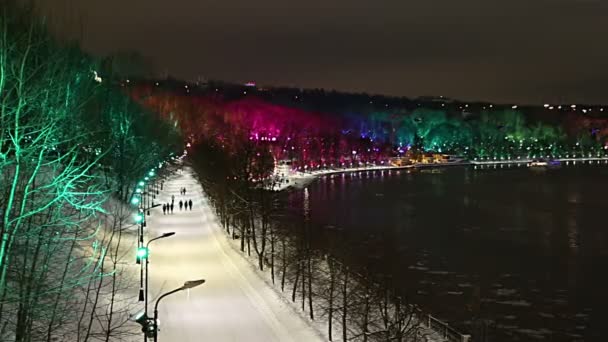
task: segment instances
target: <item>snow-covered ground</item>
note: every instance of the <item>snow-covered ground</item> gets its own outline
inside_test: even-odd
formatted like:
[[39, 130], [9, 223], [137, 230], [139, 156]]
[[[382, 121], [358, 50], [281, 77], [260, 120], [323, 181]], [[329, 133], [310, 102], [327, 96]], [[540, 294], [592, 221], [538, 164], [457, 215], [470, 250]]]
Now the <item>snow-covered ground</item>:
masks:
[[[218, 225], [201, 187], [193, 176], [191, 169], [187, 167], [165, 181], [164, 187], [156, 201], [171, 202], [171, 195], [175, 196], [174, 214], [163, 215], [161, 207], [153, 209], [152, 216], [148, 217], [147, 240], [167, 232], [176, 232], [174, 236], [155, 241], [150, 246], [150, 291], [148, 315], [152, 316], [156, 296], [179, 287], [187, 280], [205, 279], [206, 283], [192, 290], [179, 292], [163, 299], [159, 306], [159, 316], [160, 326], [159, 341], [211, 341], [215, 342], [232, 341], [266, 342], [271, 341], [320, 341], [325, 340], [317, 330], [297, 312], [283, 301], [275, 290], [267, 285], [243, 257], [234, 251]], [[179, 210], [179, 200], [193, 200], [193, 210]], [[187, 187], [186, 195], [180, 195], [181, 187]]]
[[[320, 169], [306, 172], [290, 171], [285, 177], [283, 173], [282, 181], [278, 182], [272, 190], [279, 191], [289, 188], [300, 188], [304, 187], [320, 176], [343, 173], [360, 172], [387, 170], [397, 170], [413, 168], [440, 167], [459, 165], [467, 165], [470, 163], [466, 161], [461, 161], [457, 162], [428, 164], [416, 164], [400, 166], [384, 165], [373, 165], [357, 167], [337, 168], [332, 168]], [[282, 178], [279, 176], [275, 175], [275, 177]]]
[[[453, 166], [460, 165], [460, 166], [469, 165], [490, 165], [513, 164], [527, 164], [533, 161], [533, 159], [508, 159], [506, 160], [499, 160], [473, 161], [464, 160], [456, 162], [444, 163], [416, 164], [401, 166], [378, 165], [357, 167], [320, 169], [306, 172], [292, 171], [288, 172], [286, 176], [284, 171], [280, 176], [275, 172], [274, 176], [281, 180], [272, 188], [276, 191], [281, 191], [290, 188], [303, 188], [315, 179], [320, 176], [341, 173], [362, 172], [366, 171], [389, 170], [395, 170], [413, 168], [427, 168]], [[595, 158], [564, 158], [554, 159], [566, 164], [580, 162], [594, 162], [598, 164], [603, 163], [608, 164], [608, 157], [599, 157]]]

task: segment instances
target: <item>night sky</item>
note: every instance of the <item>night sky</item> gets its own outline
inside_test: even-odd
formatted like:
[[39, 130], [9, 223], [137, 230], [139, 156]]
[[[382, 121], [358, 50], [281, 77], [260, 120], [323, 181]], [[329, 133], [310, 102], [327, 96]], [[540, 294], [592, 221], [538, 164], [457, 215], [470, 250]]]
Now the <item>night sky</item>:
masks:
[[[118, 51], [134, 50], [149, 58], [159, 71], [167, 71], [175, 77], [194, 80], [200, 75], [206, 78], [240, 82], [252, 80], [264, 85], [281, 85], [375, 93], [413, 97], [423, 95], [440, 95], [467, 100], [486, 100], [510, 103], [608, 103], [608, 0], [419, 0], [269, 0], [86, 0], [64, 5], [71, 0], [46, 0], [53, 22], [63, 22], [63, 32], [74, 31], [74, 17], [82, 18], [82, 43], [86, 50], [101, 56]], [[71, 20], [57, 20], [65, 15]]]

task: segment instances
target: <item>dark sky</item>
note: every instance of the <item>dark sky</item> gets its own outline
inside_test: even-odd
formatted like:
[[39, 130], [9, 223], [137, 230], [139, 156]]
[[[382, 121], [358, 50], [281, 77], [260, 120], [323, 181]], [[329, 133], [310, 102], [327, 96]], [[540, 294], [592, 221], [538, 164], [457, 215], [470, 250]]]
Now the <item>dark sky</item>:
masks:
[[94, 54], [107, 54], [117, 51], [134, 50], [153, 60], [156, 67], [180, 78], [193, 79], [200, 75], [208, 78], [242, 82], [252, 80], [260, 84], [323, 88], [407, 96], [438, 95], [471, 100], [477, 99], [511, 103], [577, 102], [608, 103], [608, 0], [297, 0], [46, 0], [53, 14], [68, 12], [68, 16], [83, 18], [83, 46]]

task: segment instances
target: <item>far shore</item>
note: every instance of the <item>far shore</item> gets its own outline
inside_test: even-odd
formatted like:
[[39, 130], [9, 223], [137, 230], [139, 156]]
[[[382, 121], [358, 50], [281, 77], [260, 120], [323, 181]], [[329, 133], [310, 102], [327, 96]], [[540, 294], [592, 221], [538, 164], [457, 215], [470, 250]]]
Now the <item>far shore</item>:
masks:
[[[287, 178], [290, 182], [282, 182], [273, 189], [276, 191], [280, 191], [292, 188], [301, 188], [307, 185], [320, 176], [367, 171], [399, 170], [408, 169], [435, 168], [458, 166], [463, 166], [478, 165], [482, 166], [491, 165], [500, 165], [527, 164], [533, 161], [533, 159], [502, 159], [504, 160], [475, 161], [465, 160], [453, 162], [431, 163], [420, 163], [400, 166], [388, 165], [376, 165], [356, 167], [324, 169], [304, 172], [294, 172]], [[557, 158], [553, 160], [569, 165], [572, 161], [573, 165], [579, 162], [590, 162], [594, 161], [603, 162], [608, 165], [608, 157], [599, 157], [595, 158]]]

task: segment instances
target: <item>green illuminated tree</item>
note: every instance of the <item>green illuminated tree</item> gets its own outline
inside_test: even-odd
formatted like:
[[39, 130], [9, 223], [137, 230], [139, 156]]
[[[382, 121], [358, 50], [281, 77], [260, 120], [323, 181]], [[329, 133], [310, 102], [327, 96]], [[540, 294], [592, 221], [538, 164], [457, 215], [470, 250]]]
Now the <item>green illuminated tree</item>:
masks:
[[[60, 46], [47, 32], [44, 26], [32, 16], [30, 10], [20, 8], [11, 2], [0, 4], [0, 201], [0, 341], [66, 340], [83, 341], [127, 334], [126, 322], [129, 284], [128, 277], [123, 276], [121, 242], [129, 209], [116, 204], [117, 200], [126, 198], [125, 189], [132, 188], [138, 177], [178, 147], [179, 136], [173, 130], [167, 130], [167, 125], [135, 105], [122, 93], [111, 89], [110, 82], [100, 84], [95, 77], [95, 63], [74, 46]], [[117, 165], [127, 165], [126, 171], [117, 170]], [[128, 143], [121, 144], [120, 137], [129, 137]], [[129, 153], [115, 153], [122, 148]]]

